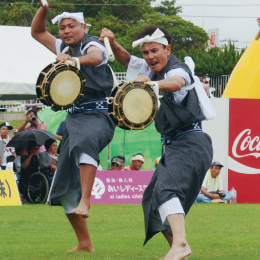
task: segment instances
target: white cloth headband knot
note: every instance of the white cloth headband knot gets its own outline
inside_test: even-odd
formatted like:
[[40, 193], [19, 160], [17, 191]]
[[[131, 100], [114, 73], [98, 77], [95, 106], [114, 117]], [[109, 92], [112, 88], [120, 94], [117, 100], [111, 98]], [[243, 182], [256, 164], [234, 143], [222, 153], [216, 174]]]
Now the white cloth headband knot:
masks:
[[165, 37], [164, 33], [158, 28], [157, 28], [154, 33], [150, 36], [151, 35], [147, 35], [143, 38], [137, 40], [132, 43], [132, 46], [135, 47], [139, 45], [140, 45], [141, 48], [144, 43], [156, 42], [164, 45], [168, 45], [169, 44], [167, 39]]
[[73, 13], [63, 12], [62, 14], [58, 15], [54, 18], [53, 17], [52, 22], [54, 25], [57, 21], [58, 23], [59, 25], [61, 21], [63, 19], [64, 19], [68, 18], [76, 20], [81, 23], [85, 24], [83, 12]]

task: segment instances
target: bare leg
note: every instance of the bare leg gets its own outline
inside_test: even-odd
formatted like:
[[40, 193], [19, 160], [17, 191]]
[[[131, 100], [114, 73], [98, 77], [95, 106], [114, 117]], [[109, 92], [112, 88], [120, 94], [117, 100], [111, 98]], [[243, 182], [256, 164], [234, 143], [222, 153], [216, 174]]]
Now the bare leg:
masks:
[[184, 215], [182, 214], [174, 214], [168, 216], [167, 219], [170, 225], [172, 232], [173, 236], [172, 245], [170, 250], [167, 255], [162, 259], [166, 260], [175, 260], [188, 259], [188, 257], [191, 253], [191, 249], [188, 244], [186, 239]]
[[90, 201], [91, 193], [95, 178], [96, 174], [96, 167], [92, 165], [80, 165], [80, 178], [81, 184], [82, 196], [79, 205], [72, 212], [72, 214], [75, 214], [80, 215], [85, 218], [89, 218]]
[[164, 236], [166, 239], [170, 247], [171, 247], [173, 242], [173, 238], [168, 234], [167, 230], [162, 230], [164, 231], [161, 231]]
[[86, 222], [86, 220], [79, 215], [71, 214], [66, 214], [75, 232], [79, 243], [77, 247], [68, 251], [69, 252], [81, 252], [79, 251], [93, 252], [95, 251], [90, 239], [90, 238]]

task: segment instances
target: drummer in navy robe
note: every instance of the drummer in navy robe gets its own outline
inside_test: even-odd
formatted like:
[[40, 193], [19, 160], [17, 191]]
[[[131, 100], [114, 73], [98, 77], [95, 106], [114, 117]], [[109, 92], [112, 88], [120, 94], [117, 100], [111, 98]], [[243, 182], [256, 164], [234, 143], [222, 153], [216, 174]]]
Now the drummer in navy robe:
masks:
[[63, 129], [63, 137], [58, 165], [50, 195], [49, 201], [50, 205], [58, 205], [61, 203], [68, 218], [76, 234], [78, 241], [78, 246], [70, 251], [82, 251], [93, 252], [94, 248], [91, 242], [85, 218], [89, 217], [90, 201], [91, 193], [99, 161], [99, 154], [109, 143], [113, 137], [115, 126], [108, 114], [106, 97], [109, 95], [113, 86], [113, 77], [112, 72], [107, 63], [108, 59], [108, 54], [103, 44], [99, 42], [98, 37], [88, 35], [83, 13], [79, 12], [64, 12], [56, 17], [52, 20], [53, 24], [58, 23], [59, 35], [60, 39], [58, 39], [47, 31], [46, 22], [48, 11], [48, 7], [40, 7], [33, 20], [31, 27], [31, 33], [34, 38], [46, 47], [52, 52], [57, 55], [56, 62], [73, 61], [81, 72], [86, 80], [83, 95], [75, 106], [70, 109]]
[[157, 233], [162, 232], [170, 246], [170, 250], [163, 259], [166, 260], [172, 260], [187, 259], [191, 253], [191, 249], [186, 239], [185, 224], [185, 217], [195, 200], [200, 190], [205, 175], [211, 163], [213, 152], [211, 139], [207, 134], [202, 131], [201, 123], [205, 118], [194, 85], [193, 73], [187, 64], [180, 61], [171, 53], [171, 37], [165, 29], [153, 26], [149, 26], [141, 31], [137, 36], [133, 46], [141, 48], [143, 59], [132, 56], [121, 46], [115, 41], [113, 32], [105, 28], [102, 31], [100, 39], [102, 41], [106, 37], [110, 38], [110, 43], [116, 59], [119, 62], [127, 68], [127, 80], [134, 81], [144, 82], [152, 87], [157, 95], [159, 108], [155, 120], [155, 125], [159, 133], [164, 136], [167, 141], [164, 153], [144, 194], [142, 203], [143, 207], [145, 224], [145, 243]]

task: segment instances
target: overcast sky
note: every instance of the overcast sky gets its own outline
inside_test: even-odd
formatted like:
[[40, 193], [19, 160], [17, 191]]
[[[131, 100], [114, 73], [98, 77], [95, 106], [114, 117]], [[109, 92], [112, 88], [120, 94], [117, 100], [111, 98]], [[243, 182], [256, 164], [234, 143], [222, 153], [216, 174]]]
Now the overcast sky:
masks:
[[[260, 17], [260, 0], [197, 0], [199, 1], [191, 0], [176, 0], [176, 6], [182, 6], [182, 13], [178, 14], [185, 20], [190, 21], [196, 25], [201, 27], [204, 25], [205, 30], [213, 28], [219, 28], [219, 41], [229, 38], [232, 40], [239, 40], [235, 43], [236, 47], [241, 48], [248, 46], [259, 29], [256, 19], [258, 17]], [[156, 1], [160, 2], [159, 0]]]

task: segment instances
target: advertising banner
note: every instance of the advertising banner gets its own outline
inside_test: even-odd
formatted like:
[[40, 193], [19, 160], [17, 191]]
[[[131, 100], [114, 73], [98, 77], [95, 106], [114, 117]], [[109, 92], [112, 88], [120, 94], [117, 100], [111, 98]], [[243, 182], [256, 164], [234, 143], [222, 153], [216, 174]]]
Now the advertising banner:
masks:
[[237, 191], [237, 203], [260, 203], [260, 191], [259, 187], [260, 179], [260, 111], [260, 99], [230, 99], [229, 114], [229, 151], [228, 164], [229, 168], [228, 175], [228, 187], [229, 191], [233, 186]]
[[21, 206], [20, 196], [19, 195], [17, 186], [14, 175], [13, 171], [6, 171], [2, 170], [4, 171], [0, 171], [0, 206]]
[[96, 176], [91, 195], [91, 203], [94, 204], [137, 204], [141, 203], [144, 191], [148, 185], [151, 179], [154, 172], [152, 171], [97, 171]]

